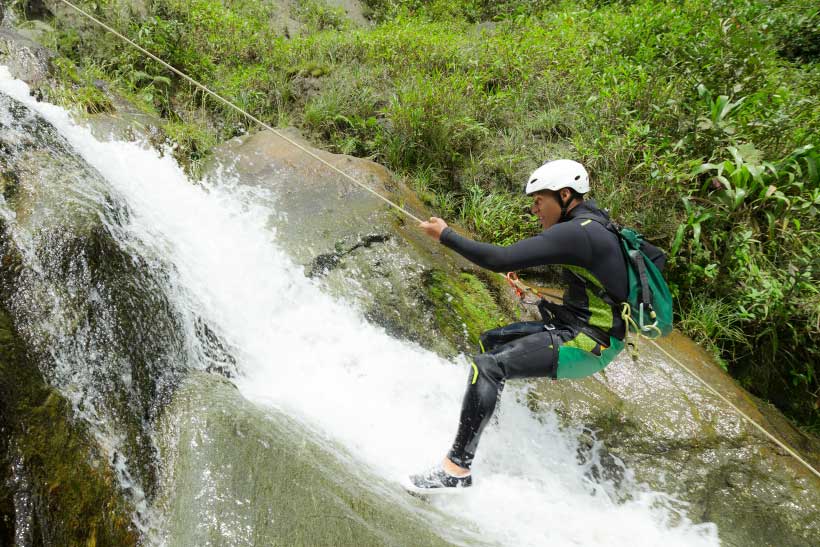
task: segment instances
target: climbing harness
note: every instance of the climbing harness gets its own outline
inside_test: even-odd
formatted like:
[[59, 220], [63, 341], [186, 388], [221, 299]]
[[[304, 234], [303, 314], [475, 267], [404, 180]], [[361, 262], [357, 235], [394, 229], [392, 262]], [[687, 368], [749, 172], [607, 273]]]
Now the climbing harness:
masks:
[[[64, 4], [119, 38], [220, 102], [238, 112], [265, 129], [269, 130], [284, 140], [389, 205], [401, 213], [422, 224], [421, 219], [411, 213], [321, 157], [234, 104], [140, 46], [111, 27], [67, 0], [59, 0]], [[670, 359], [692, 376], [708, 390], [720, 399], [758, 430], [767, 438], [787, 452], [820, 479], [820, 472], [802, 458], [792, 449], [776, 438], [720, 393], [663, 348], [653, 338], [648, 339], [653, 344]], [[519, 296], [527, 292], [545, 298], [540, 292], [525, 284], [512, 272], [504, 276]], [[631, 308], [622, 311], [622, 316], [627, 322], [634, 320]], [[635, 323], [640, 333], [643, 321], [640, 315], [643, 310], [638, 309], [639, 319]], [[624, 311], [629, 315], [630, 319], [624, 318]]]
[[[571, 327], [588, 336], [604, 348], [610, 347], [609, 335], [600, 329], [581, 321], [559, 304], [562, 298], [558, 296], [547, 295], [520, 280], [516, 272], [507, 272], [505, 278], [523, 304], [531, 306], [536, 306], [548, 330], [555, 328], [553, 322]], [[527, 293], [534, 295], [538, 300], [532, 301], [525, 298]]]

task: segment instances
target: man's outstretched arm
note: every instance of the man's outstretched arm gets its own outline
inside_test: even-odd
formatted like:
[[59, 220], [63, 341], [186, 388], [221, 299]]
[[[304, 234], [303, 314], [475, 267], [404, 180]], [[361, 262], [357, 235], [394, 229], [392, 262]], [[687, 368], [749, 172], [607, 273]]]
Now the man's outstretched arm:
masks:
[[419, 226], [429, 235], [481, 267], [497, 272], [512, 271], [539, 265], [554, 264], [583, 265], [590, 251], [589, 240], [585, 237], [578, 238], [577, 227], [568, 222], [554, 226], [538, 235], [518, 242], [509, 246], [501, 246], [478, 242], [459, 235], [442, 220], [434, 217]]

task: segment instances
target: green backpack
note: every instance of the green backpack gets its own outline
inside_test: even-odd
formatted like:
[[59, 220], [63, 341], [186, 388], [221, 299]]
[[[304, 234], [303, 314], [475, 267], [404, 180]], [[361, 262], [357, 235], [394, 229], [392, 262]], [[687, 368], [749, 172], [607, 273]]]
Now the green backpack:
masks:
[[626, 259], [628, 274], [628, 286], [629, 290], [627, 300], [623, 305], [622, 317], [627, 323], [630, 331], [648, 338], [656, 338], [667, 335], [672, 331], [673, 323], [672, 297], [667, 284], [662, 274], [666, 258], [664, 253], [644, 240], [641, 234], [629, 228], [622, 227], [597, 215], [584, 214], [573, 217], [593, 220], [601, 224], [618, 236]]

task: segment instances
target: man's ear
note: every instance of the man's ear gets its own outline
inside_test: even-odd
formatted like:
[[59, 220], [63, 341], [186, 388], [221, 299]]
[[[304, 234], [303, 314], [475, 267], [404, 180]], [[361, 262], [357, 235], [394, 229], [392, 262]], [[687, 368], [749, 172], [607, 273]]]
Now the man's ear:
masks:
[[565, 187], [565, 188], [560, 189], [559, 193], [562, 203], [565, 203], [572, 195], [572, 193], [570, 189]]

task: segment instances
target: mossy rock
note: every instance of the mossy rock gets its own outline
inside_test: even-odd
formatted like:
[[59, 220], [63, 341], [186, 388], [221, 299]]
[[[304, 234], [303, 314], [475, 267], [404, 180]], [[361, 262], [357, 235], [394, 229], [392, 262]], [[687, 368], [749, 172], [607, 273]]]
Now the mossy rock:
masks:
[[[33, 507], [28, 524], [34, 544], [77, 546], [102, 545], [137, 545], [138, 535], [131, 518], [134, 508], [124, 501], [113, 472], [83, 424], [75, 420], [71, 406], [58, 392], [46, 385], [16, 333], [10, 317], [4, 308], [0, 308], [0, 428], [3, 432], [0, 459], [3, 465], [3, 486], [0, 490], [0, 539], [14, 536], [17, 517], [12, 497], [16, 493], [29, 497]], [[15, 492], [15, 485], [21, 485], [20, 477], [15, 481], [6, 479], [12, 473], [10, 466], [13, 461], [19, 462], [16, 473], [23, 472], [29, 491]]]
[[[592, 478], [620, 482], [627, 479], [625, 468], [634, 474], [634, 480], [688, 503], [687, 515], [697, 522], [715, 522], [723, 545], [808, 545], [820, 531], [820, 481], [787, 453], [764, 438], [733, 409], [709, 391], [649, 341], [641, 341], [638, 361], [633, 361], [625, 352], [600, 374], [578, 381], [536, 381], [527, 401], [535, 412], [556, 411], [571, 428], [583, 423], [585, 431], [581, 439], [579, 458], [588, 462], [594, 445], [599, 463], [590, 470]], [[660, 341], [660, 346], [757, 422], [799, 448], [801, 435], [782, 419], [762, 413], [754, 400], [727, 375], [707, 352], [676, 332]], [[817, 452], [808, 449], [802, 456], [816, 465]]]
[[[51, 382], [56, 374], [68, 374], [70, 379], [57, 378], [56, 385], [70, 384], [84, 395], [77, 403], [77, 423], [65, 423], [65, 428], [81, 427], [81, 416], [97, 413], [116, 436], [116, 454], [99, 455], [85, 472], [93, 483], [105, 480], [113, 463], [108, 458], [126, 459], [129, 478], [150, 500], [155, 486], [158, 463], [151, 433], [153, 420], [170, 397], [186, 364], [182, 319], [167, 298], [168, 273], [154, 257], [135, 256], [120, 243], [123, 234], [115, 232], [128, 221], [129, 210], [114, 199], [100, 174], [84, 162], [52, 126], [18, 102], [0, 95], [12, 115], [5, 122], [0, 155], [4, 168], [15, 176], [3, 176], [3, 191], [15, 193], [6, 205], [16, 213], [8, 223], [0, 222], [0, 301], [14, 307], [15, 321], [25, 325], [23, 340], [33, 371], [41, 370]], [[70, 495], [84, 490], [63, 477], [65, 470], [55, 467], [61, 460], [45, 461], [41, 455], [35, 463], [42, 472], [38, 479], [55, 488], [47, 493], [83, 510], [84, 501]], [[54, 417], [62, 412], [72, 416], [71, 409], [58, 406], [57, 391], [29, 393], [20, 414], [32, 423], [62, 422]], [[65, 450], [80, 452], [91, 437], [69, 437], [65, 435], [30, 435], [17, 446], [26, 462], [31, 455], [61, 453], [46, 445], [49, 436], [63, 441]], [[84, 365], [82, 370], [55, 372], [55, 354]], [[19, 381], [18, 386], [46, 385], [39, 375], [36, 381]], [[215, 349], [219, 341], [202, 342], [206, 348]], [[22, 240], [28, 247], [24, 253], [15, 246]], [[199, 330], [207, 337], [207, 324]], [[64, 459], [78, 468], [73, 458]]]
[[[386, 329], [391, 335], [414, 342], [445, 356], [477, 351], [479, 333], [514, 320], [518, 312], [497, 275], [485, 273], [423, 234], [412, 220], [275, 134], [265, 131], [231, 141], [217, 149], [211, 171], [221, 162], [232, 167], [240, 184], [263, 187], [275, 196], [277, 215], [270, 220], [276, 229], [277, 242], [314, 277], [321, 280], [330, 293], [345, 296], [361, 309], [366, 318]], [[352, 175], [377, 193], [399, 204], [419, 218], [427, 218], [433, 214], [403, 183], [383, 167], [368, 160], [332, 153], [314, 148], [293, 129], [279, 130], [285, 136], [336, 167]], [[290, 219], [299, 218], [298, 228]]]
[[479, 337], [482, 332], [501, 326], [509, 322], [508, 316], [502, 310], [484, 282], [473, 273], [463, 272], [456, 277], [452, 276], [441, 270], [432, 269], [425, 272], [423, 280], [427, 296], [432, 306], [438, 331], [449, 339], [455, 341], [459, 350], [474, 353], [479, 346]]
[[6, 170], [0, 173], [0, 193], [7, 202], [12, 202], [18, 190], [19, 184], [19, 178], [15, 172]]

